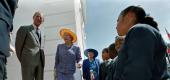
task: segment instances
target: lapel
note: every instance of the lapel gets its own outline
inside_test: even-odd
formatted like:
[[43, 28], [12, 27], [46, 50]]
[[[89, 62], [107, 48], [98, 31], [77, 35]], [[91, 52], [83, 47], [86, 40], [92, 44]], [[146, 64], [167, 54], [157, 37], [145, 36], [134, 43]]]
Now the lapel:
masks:
[[45, 41], [45, 35], [43, 31], [43, 28], [41, 28], [40, 37], [41, 35], [41, 48], [43, 49]]
[[40, 45], [40, 42], [38, 37], [33, 26], [31, 24], [30, 29], [31, 33], [38, 44]]

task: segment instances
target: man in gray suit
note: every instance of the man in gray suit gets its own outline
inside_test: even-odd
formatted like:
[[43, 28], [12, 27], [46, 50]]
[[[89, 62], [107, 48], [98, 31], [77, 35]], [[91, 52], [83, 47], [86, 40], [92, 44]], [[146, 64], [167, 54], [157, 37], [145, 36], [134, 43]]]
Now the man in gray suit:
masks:
[[43, 76], [45, 60], [44, 51], [44, 36], [43, 31], [39, 31], [41, 30], [40, 26], [42, 23], [44, 18], [43, 17], [42, 13], [36, 11], [33, 17], [33, 24], [31, 25], [25, 26], [21, 26], [17, 32], [16, 41], [15, 45], [16, 49], [17, 56], [21, 64], [22, 72], [22, 80], [43, 80]]
[[17, 4], [18, 0], [0, 0], [0, 80], [5, 80], [3, 79], [7, 78], [6, 73], [6, 57], [9, 57], [10, 55], [9, 43], [10, 39], [10, 32], [12, 32], [13, 26], [12, 27], [14, 14], [15, 12], [16, 7], [17, 9]]

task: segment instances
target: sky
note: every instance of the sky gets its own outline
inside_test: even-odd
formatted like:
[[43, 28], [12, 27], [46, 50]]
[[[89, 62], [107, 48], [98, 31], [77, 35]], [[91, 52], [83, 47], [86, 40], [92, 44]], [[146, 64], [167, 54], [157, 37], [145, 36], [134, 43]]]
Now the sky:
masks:
[[86, 0], [86, 21], [85, 25], [86, 39], [86, 47], [89, 48], [93, 48], [98, 50], [99, 54], [98, 58], [101, 60], [101, 52], [103, 48], [108, 47], [112, 42], [113, 44], [116, 34], [117, 36], [116, 26], [117, 22], [117, 18], [120, 12], [127, 7], [131, 5], [139, 5], [142, 7], [143, 7], [147, 14], [150, 14], [158, 24], [158, 26], [163, 37], [165, 41], [169, 43], [170, 42], [165, 31], [165, 27], [170, 33], [170, 5], [169, 0]]

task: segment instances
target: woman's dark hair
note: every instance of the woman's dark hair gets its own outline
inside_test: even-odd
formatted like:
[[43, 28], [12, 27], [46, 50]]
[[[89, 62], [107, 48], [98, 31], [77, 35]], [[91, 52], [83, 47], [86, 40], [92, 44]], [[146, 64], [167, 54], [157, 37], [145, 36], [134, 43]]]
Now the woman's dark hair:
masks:
[[148, 16], [146, 17], [145, 18], [145, 23], [150, 25], [159, 31], [158, 26], [158, 24], [154, 21], [152, 17]]
[[102, 51], [102, 54], [106, 52], [107, 54], [108, 52], [108, 48], [104, 48]]
[[142, 23], [147, 24], [157, 29], [158, 30], [159, 30], [157, 26], [158, 26], [157, 22], [156, 21], [155, 22], [153, 18], [147, 15], [146, 14], [143, 8], [138, 6], [130, 6], [128, 7], [121, 12], [121, 15], [124, 16], [129, 12], [133, 12], [135, 15], [137, 20], [136, 21], [136, 25], [138, 23]]

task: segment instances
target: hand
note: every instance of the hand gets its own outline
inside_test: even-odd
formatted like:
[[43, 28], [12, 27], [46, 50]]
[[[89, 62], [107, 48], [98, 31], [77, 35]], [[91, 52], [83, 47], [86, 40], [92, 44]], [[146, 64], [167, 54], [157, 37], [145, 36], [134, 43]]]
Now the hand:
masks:
[[81, 64], [77, 64], [77, 68], [81, 68], [82, 65]]
[[16, 53], [16, 51], [14, 47], [13, 47], [11, 43], [10, 44], [10, 48], [9, 53], [10, 51], [10, 56], [12, 56], [12, 54]]
[[92, 75], [90, 76], [91, 80], [94, 80], [95, 79], [94, 74], [90, 74]]

